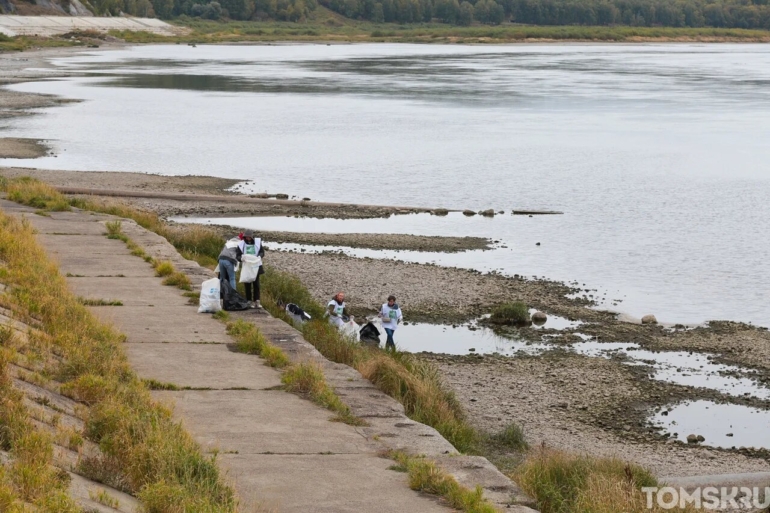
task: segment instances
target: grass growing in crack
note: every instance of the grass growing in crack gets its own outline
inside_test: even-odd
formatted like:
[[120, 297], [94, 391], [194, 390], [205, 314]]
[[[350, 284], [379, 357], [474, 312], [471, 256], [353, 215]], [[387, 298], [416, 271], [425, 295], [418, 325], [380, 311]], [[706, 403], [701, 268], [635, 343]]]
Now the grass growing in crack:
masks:
[[337, 413], [336, 420], [353, 425], [367, 425], [363, 420], [352, 415], [349, 408], [339, 397], [327, 383], [321, 367], [315, 363], [305, 362], [290, 366], [284, 370], [281, 380], [287, 391], [300, 394], [307, 395], [312, 401], [321, 406]]
[[[236, 505], [232, 490], [222, 482], [215, 462], [203, 454], [195, 442], [173, 418], [169, 410], [153, 401], [146, 387], [131, 370], [122, 349], [123, 336], [108, 326], [98, 322], [67, 288], [65, 280], [35, 240], [34, 232], [28, 224], [0, 213], [0, 258], [5, 264], [1, 279], [9, 287], [2, 299], [11, 304], [20, 321], [39, 325], [47, 340], [38, 349], [46, 352], [49, 359], [55, 354], [61, 362], [49, 370], [64, 392], [90, 406], [85, 432], [86, 438], [98, 444], [105, 457], [87, 464], [94, 473], [102, 472], [102, 481], [120, 483], [122, 488], [138, 497], [148, 512], [183, 511], [234, 512]], [[9, 484], [19, 500], [34, 502], [59, 493], [54, 477], [47, 477], [49, 446], [44, 437], [27, 428], [23, 421], [26, 415], [10, 401], [5, 400], [0, 403], [0, 436], [6, 449], [11, 449], [15, 464], [23, 470], [23, 481], [14, 482], [13, 470], [4, 469], [3, 483]], [[13, 397], [7, 386], [0, 393], [4, 398]], [[53, 511], [70, 511], [64, 507]]]
[[118, 509], [120, 506], [118, 499], [112, 496], [104, 489], [100, 489], [97, 493], [95, 490], [89, 490], [89, 498], [93, 501], [97, 502], [101, 504], [114, 509]]
[[265, 359], [267, 364], [273, 367], [282, 368], [288, 366], [290, 362], [287, 356], [277, 347], [273, 345], [268, 341], [257, 327], [240, 319], [227, 324], [227, 332], [236, 339], [236, 348], [239, 352], [258, 355]]
[[192, 291], [192, 286], [190, 281], [186, 274], [182, 273], [183, 272], [174, 271], [163, 280], [162, 283], [164, 285], [171, 286], [175, 286], [183, 290], [188, 291]]
[[178, 391], [182, 389], [178, 386], [171, 383], [161, 382], [154, 379], [142, 379], [142, 381], [146, 387], [150, 390], [157, 390]]
[[502, 304], [495, 307], [492, 311], [490, 320], [495, 323], [504, 324], [509, 324], [524, 323], [530, 320], [529, 310], [525, 303], [516, 301]]
[[239, 352], [258, 355], [265, 359], [268, 365], [283, 369], [282, 382], [287, 391], [307, 396], [314, 402], [338, 414], [335, 419], [351, 425], [366, 425], [363, 420], [351, 414], [350, 410], [328, 384], [321, 368], [317, 364], [311, 363], [291, 364], [288, 358], [280, 348], [271, 344], [258, 328], [252, 324], [240, 319], [227, 324], [227, 331], [236, 341], [236, 347]]
[[122, 234], [122, 223], [119, 219], [115, 221], [107, 221], [104, 226], [106, 227], [109, 235], [118, 235]]
[[78, 297], [78, 301], [85, 306], [123, 306], [122, 301], [116, 300], [93, 299], [79, 298]]
[[441, 470], [434, 462], [422, 457], [414, 457], [402, 452], [393, 452], [388, 455], [398, 462], [399, 467], [394, 470], [407, 472], [409, 480], [409, 487], [415, 490], [443, 497], [454, 508], [469, 513], [497, 513], [498, 509], [484, 499], [481, 487], [472, 490], [462, 486], [450, 475]]
[[[620, 511], [635, 513], [664, 511], [656, 505], [654, 509], [646, 508], [646, 498], [640, 489], [645, 486], [657, 486], [657, 481], [650, 472], [636, 465], [632, 465], [615, 458], [598, 458], [573, 454], [541, 447], [532, 452], [512, 476], [526, 492], [536, 499], [541, 513], [612, 513]], [[696, 511], [690, 506], [676, 511]]]
[[169, 261], [156, 261], [154, 265], [156, 276], [161, 277], [166, 277], [172, 275], [175, 271], [173, 264]]

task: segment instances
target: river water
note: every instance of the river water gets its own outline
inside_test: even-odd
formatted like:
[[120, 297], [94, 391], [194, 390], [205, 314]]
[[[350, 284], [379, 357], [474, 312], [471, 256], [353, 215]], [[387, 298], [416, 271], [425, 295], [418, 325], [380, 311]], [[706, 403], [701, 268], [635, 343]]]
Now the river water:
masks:
[[[494, 219], [462, 218], [371, 221], [378, 231], [416, 231], [447, 235], [479, 233], [501, 241], [493, 257], [477, 257], [485, 269], [584, 283], [633, 316], [654, 313], [663, 322], [699, 323], [709, 319], [735, 319], [770, 326], [770, 83], [770, 47], [761, 45], [538, 45], [490, 46], [374, 44], [370, 45], [146, 46], [86, 53], [55, 60], [56, 65], [82, 74], [72, 78], [14, 85], [13, 89], [62, 95], [87, 101], [48, 109], [44, 115], [6, 121], [6, 136], [51, 138], [59, 156], [28, 161], [4, 160], [0, 164], [76, 170], [138, 171], [173, 175], [204, 174], [253, 180], [245, 190], [279, 192], [326, 201], [506, 210]], [[561, 210], [565, 215], [528, 218], [509, 215], [512, 208]]]

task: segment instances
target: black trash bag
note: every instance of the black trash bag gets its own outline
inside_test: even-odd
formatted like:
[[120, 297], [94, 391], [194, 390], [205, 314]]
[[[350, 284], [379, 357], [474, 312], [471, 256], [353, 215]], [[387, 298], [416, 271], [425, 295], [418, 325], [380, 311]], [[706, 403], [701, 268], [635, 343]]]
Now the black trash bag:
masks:
[[249, 302], [235, 290], [230, 285], [229, 281], [221, 281], [221, 286], [223, 298], [223, 310], [228, 311], [237, 311], [249, 309]]
[[303, 323], [310, 320], [311, 316], [305, 312], [302, 308], [295, 304], [290, 303], [286, 305], [285, 309], [295, 322]]
[[373, 344], [379, 346], [380, 342], [380, 332], [375, 325], [371, 322], [367, 322], [359, 331], [360, 337], [360, 342], [367, 344]]

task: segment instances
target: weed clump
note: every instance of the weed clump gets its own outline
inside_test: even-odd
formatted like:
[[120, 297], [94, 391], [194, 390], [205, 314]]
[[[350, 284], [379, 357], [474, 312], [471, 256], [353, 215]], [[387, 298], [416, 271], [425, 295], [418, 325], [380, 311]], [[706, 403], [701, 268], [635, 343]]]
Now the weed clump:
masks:
[[282, 381], [287, 391], [306, 395], [314, 402], [338, 414], [338, 420], [353, 425], [365, 425], [364, 421], [352, 415], [349, 408], [339, 397], [328, 384], [322, 370], [318, 364], [305, 362], [300, 364], [289, 366], [282, 374]]
[[169, 261], [156, 261], [154, 267], [156, 272], [156, 276], [161, 277], [166, 277], [172, 275], [175, 271], [173, 264]]
[[650, 472], [636, 465], [632, 465], [615, 458], [597, 458], [544, 448], [539, 448], [530, 455], [512, 476], [520, 486], [537, 501], [539, 510], [543, 513], [591, 513], [595, 512], [606, 513], [621, 511], [639, 513], [651, 511], [646, 506], [646, 499], [640, 488], [648, 486], [657, 486], [657, 481]]
[[22, 177], [14, 180], [6, 181], [4, 185], [4, 189], [9, 200], [33, 207], [45, 211], [67, 211], [71, 210], [70, 204], [64, 196], [51, 186], [43, 182], [27, 177]]
[[162, 284], [169, 286], [175, 286], [183, 290], [189, 291], [193, 289], [190, 281], [186, 274], [182, 273], [183, 272], [174, 271], [163, 280]]
[[527, 450], [529, 446], [526, 440], [524, 432], [521, 426], [512, 422], [504, 427], [501, 431], [490, 436], [490, 439], [497, 444], [513, 451], [522, 452]]
[[491, 315], [491, 321], [500, 324], [521, 324], [528, 323], [530, 320], [529, 310], [526, 304], [522, 302], [512, 302], [499, 305], [494, 308]]
[[290, 363], [288, 357], [277, 347], [271, 344], [256, 326], [239, 319], [239, 320], [227, 324], [227, 332], [236, 339], [236, 349], [240, 352], [248, 354], [254, 354], [263, 357], [270, 366], [279, 368], [286, 367]]
[[450, 475], [438, 468], [434, 462], [421, 457], [411, 457], [402, 452], [396, 452], [389, 455], [400, 464], [393, 470], [408, 472], [409, 486], [414, 490], [444, 497], [452, 507], [468, 513], [494, 513], [498, 511], [494, 506], [483, 498], [483, 491], [479, 485], [473, 490], [463, 487]]

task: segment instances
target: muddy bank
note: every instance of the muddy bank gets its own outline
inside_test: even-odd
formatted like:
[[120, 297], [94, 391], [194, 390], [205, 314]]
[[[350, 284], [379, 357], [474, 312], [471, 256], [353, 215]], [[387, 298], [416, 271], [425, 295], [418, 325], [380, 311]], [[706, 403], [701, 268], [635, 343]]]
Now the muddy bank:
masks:
[[50, 148], [41, 140], [36, 139], [14, 138], [0, 138], [0, 158], [13, 158], [26, 159], [37, 158], [48, 154]]
[[[512, 421], [522, 425], [530, 445], [545, 444], [552, 447], [594, 455], [615, 456], [643, 465], [658, 475], [696, 475], [764, 471], [770, 470], [770, 463], [761, 457], [747, 455], [732, 451], [665, 441], [649, 429], [644, 422], [647, 410], [657, 404], [684, 397], [698, 396], [698, 390], [643, 379], [634, 368], [613, 360], [586, 357], [557, 351], [540, 357], [459, 357], [423, 354], [419, 356], [438, 365], [446, 383], [454, 390], [470, 418], [480, 428], [495, 432]], [[505, 468], [506, 461], [500, 453], [497, 463]]]
[[129, 172], [104, 172], [64, 171], [21, 168], [0, 168], [0, 174], [9, 178], [28, 176], [44, 181], [56, 187], [87, 187], [97, 189], [122, 189], [130, 191], [143, 192], [148, 191], [152, 192], [185, 193], [193, 194], [197, 193], [231, 195], [228, 189], [240, 181], [239, 180], [220, 178], [208, 176], [166, 176]]
[[263, 231], [265, 240], [280, 243], [289, 243], [331, 246], [341, 246], [382, 250], [396, 250], [442, 252], [456, 252], [472, 250], [486, 250], [491, 249], [491, 240], [480, 237], [458, 237], [424, 236], [397, 234], [369, 234], [365, 233], [343, 234], [276, 232]]
[[[491, 249], [491, 240], [479, 237], [460, 237], [420, 236], [404, 234], [372, 234], [364, 233], [342, 234], [307, 233], [264, 231], [257, 229], [255, 233], [267, 243], [291, 243], [304, 245], [341, 246], [380, 250], [444, 252], [458, 252], [472, 250], [486, 250]], [[231, 237], [238, 227], [222, 225], [205, 225], [219, 231], [223, 237]], [[178, 224], [177, 226], [192, 226]]]

